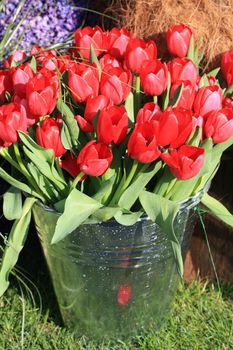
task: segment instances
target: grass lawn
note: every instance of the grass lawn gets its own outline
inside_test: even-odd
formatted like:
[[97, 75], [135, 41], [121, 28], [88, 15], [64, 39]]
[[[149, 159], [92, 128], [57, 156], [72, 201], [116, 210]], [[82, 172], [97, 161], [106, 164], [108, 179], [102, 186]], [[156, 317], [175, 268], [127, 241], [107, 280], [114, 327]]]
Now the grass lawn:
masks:
[[[198, 281], [187, 285], [180, 285], [170, 317], [160, 331], [156, 332], [152, 329], [146, 334], [141, 335], [125, 343], [120, 341], [108, 343], [97, 344], [84, 338], [76, 341], [69, 331], [61, 327], [61, 321], [58, 315], [57, 306], [50, 285], [36, 283], [40, 291], [40, 296], [35, 287], [28, 282], [29, 290], [13, 280], [13, 285], [7, 292], [0, 301], [0, 327], [1, 331], [0, 350], [18, 350], [22, 349], [39, 350], [50, 350], [104, 349], [115, 349], [124, 350], [128, 349], [179, 350], [233, 350], [233, 285], [221, 285], [222, 295], [218, 293], [217, 289], [212, 284], [202, 283]], [[40, 298], [44, 300], [41, 306]]]
[[220, 285], [221, 294], [215, 285], [198, 281], [188, 284], [181, 284], [177, 293], [176, 299], [169, 317], [159, 332], [149, 328], [148, 332], [126, 342], [118, 341], [107, 343], [97, 344], [86, 338], [76, 340], [69, 331], [62, 327], [62, 324], [46, 267], [37, 240], [33, 240], [33, 234], [27, 243], [19, 262], [20, 268], [26, 270], [30, 280], [24, 278], [24, 285], [18, 281], [20, 273], [17, 273], [18, 279], [12, 277], [11, 286], [7, 292], [0, 300], [0, 350], [98, 350], [124, 350], [128, 349], [155, 350], [233, 350], [233, 285]]

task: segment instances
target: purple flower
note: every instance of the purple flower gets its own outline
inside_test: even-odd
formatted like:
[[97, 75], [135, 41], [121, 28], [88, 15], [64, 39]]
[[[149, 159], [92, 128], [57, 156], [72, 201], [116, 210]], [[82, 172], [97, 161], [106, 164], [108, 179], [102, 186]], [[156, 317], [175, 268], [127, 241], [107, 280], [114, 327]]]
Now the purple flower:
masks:
[[[46, 47], [63, 41], [81, 25], [87, 13], [85, 10], [77, 9], [77, 7], [88, 8], [88, 0], [26, 0], [16, 20], [15, 25], [23, 18], [26, 18], [15, 34], [12, 40], [10, 50], [16, 48], [16, 45], [23, 50], [30, 50], [31, 46], [35, 44], [42, 47]], [[0, 14], [0, 40], [1, 40], [8, 24], [11, 23], [12, 17], [20, 2], [20, 0], [13, 0], [5, 2], [4, 8]]]

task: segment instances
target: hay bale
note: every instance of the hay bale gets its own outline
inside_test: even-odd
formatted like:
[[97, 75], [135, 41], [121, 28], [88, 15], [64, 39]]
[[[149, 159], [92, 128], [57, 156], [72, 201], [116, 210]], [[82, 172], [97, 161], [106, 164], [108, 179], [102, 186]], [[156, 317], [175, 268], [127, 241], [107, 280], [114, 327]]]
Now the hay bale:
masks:
[[203, 68], [210, 68], [219, 63], [220, 54], [225, 51], [233, 48], [233, 0], [181, 0], [169, 0], [165, 1], [161, 0], [113, 0], [109, 8], [120, 21], [120, 24], [126, 27], [137, 35], [146, 38], [150, 37], [155, 33], [160, 34], [157, 39], [160, 41], [163, 37], [162, 33], [170, 26], [176, 23], [185, 23], [193, 28], [198, 38], [202, 38], [202, 43], [201, 47], [204, 53], [204, 64]]

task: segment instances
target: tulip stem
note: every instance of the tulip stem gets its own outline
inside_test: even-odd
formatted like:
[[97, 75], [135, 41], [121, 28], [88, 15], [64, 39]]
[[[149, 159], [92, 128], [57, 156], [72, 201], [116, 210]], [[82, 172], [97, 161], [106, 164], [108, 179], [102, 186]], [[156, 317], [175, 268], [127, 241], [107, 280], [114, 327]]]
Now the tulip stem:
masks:
[[158, 102], [158, 96], [153, 96], [153, 100], [156, 105]]
[[136, 117], [139, 109], [140, 109], [141, 103], [141, 91], [140, 76], [136, 76], [136, 85], [135, 94], [134, 98], [135, 97], [134, 110], [134, 114]]
[[118, 186], [117, 190], [114, 195], [112, 199], [110, 204], [113, 204], [118, 203], [119, 200], [124, 191], [125, 191], [132, 181], [133, 178], [138, 168], [139, 163], [138, 162], [134, 160], [133, 164], [129, 173], [124, 182], [123, 179], [124, 179], [122, 176], [122, 179], [119, 186]]
[[78, 183], [85, 174], [82, 172], [80, 172], [75, 178], [73, 181], [72, 185], [71, 186], [70, 192], [74, 189], [75, 189]]

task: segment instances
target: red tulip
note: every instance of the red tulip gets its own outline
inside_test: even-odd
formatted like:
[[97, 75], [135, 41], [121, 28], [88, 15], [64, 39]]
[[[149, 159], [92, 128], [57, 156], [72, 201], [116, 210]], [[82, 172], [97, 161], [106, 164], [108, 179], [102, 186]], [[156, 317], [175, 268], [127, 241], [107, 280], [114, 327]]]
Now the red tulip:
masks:
[[126, 306], [129, 302], [131, 298], [132, 291], [130, 286], [128, 285], [123, 285], [119, 287], [117, 298], [118, 304], [122, 306]]
[[183, 145], [178, 150], [174, 149], [170, 154], [168, 150], [160, 155], [163, 160], [169, 167], [173, 175], [179, 179], [184, 180], [191, 178], [198, 174], [203, 165], [204, 161], [204, 149], [195, 146]]
[[62, 75], [65, 71], [74, 70], [76, 65], [78, 63], [74, 60], [68, 55], [61, 55], [56, 58], [57, 68]]
[[114, 57], [109, 54], [105, 54], [99, 61], [100, 65], [102, 70], [104, 70], [105, 66], [110, 65], [114, 68], [117, 67], [121, 67], [121, 65], [119, 61]]
[[162, 114], [162, 112], [157, 104], [153, 102], [149, 102], [145, 104], [138, 112], [136, 120], [137, 124], [142, 124], [146, 122], [155, 121], [159, 120]]
[[196, 66], [193, 62], [192, 60], [185, 58], [176, 58], [169, 62], [168, 63], [168, 69], [170, 73], [171, 77], [171, 83], [175, 83], [180, 80], [184, 81], [188, 81], [187, 80], [191, 82], [193, 86], [195, 86], [198, 76], [198, 74]]
[[113, 68], [110, 66], [106, 66], [101, 76], [100, 87], [100, 92], [101, 94], [106, 96], [115, 104], [119, 104], [123, 102], [127, 97], [129, 94], [131, 90], [132, 79], [132, 75], [130, 71], [126, 69], [126, 71], [119, 67]]
[[213, 110], [218, 110], [222, 108], [222, 98], [223, 100], [222, 92], [221, 88], [217, 86], [205, 86], [200, 89], [196, 95], [194, 102], [194, 109], [195, 113], [199, 115], [204, 116], [209, 112]]
[[159, 145], [163, 147], [168, 146], [171, 148], [175, 148], [179, 147], [185, 143], [190, 135], [193, 129], [196, 124], [195, 120], [192, 117], [192, 112], [181, 108], [176, 108], [168, 107], [161, 116], [158, 122], [158, 130], [157, 141]]
[[46, 69], [42, 69], [39, 73], [36, 74], [33, 78], [28, 81], [26, 88], [26, 96], [28, 103], [30, 113], [34, 116], [43, 116], [52, 113], [55, 108], [56, 104], [56, 99], [59, 94], [59, 88], [58, 79], [56, 75], [52, 72]]
[[36, 128], [36, 140], [39, 145], [47, 149], [51, 149], [54, 151], [54, 155], [55, 157], [59, 157], [66, 153], [67, 150], [64, 147], [61, 141], [61, 124], [56, 120], [48, 116], [46, 116], [41, 125]]
[[60, 164], [61, 168], [67, 171], [72, 177], [76, 177], [80, 172], [80, 169], [78, 165], [77, 164], [77, 156], [68, 151], [69, 152], [66, 152], [64, 156], [60, 159]]
[[106, 44], [106, 35], [102, 30], [100, 27], [96, 26], [94, 28], [87, 26], [83, 28], [81, 28], [76, 30], [75, 35], [75, 43], [80, 53], [83, 58], [88, 59], [90, 58], [90, 50], [91, 44], [94, 49], [95, 53], [97, 57], [101, 55], [106, 49], [107, 48]]
[[20, 97], [22, 98], [26, 96], [26, 88], [27, 84], [34, 76], [35, 75], [29, 64], [25, 64], [27, 65], [22, 65], [12, 70], [12, 78], [14, 93]]
[[103, 95], [100, 95], [96, 96], [91, 96], [87, 98], [86, 106], [85, 107], [84, 116], [87, 121], [91, 123], [97, 114], [98, 111], [100, 111], [106, 107], [107, 107], [113, 104], [112, 103], [109, 98]]
[[177, 24], [179, 25], [175, 25], [168, 29], [168, 30], [166, 34], [167, 46], [171, 54], [172, 54], [179, 57], [185, 57], [187, 54], [189, 48], [190, 42], [191, 37], [193, 33], [191, 28], [183, 24]]
[[0, 106], [0, 137], [1, 143], [4, 147], [8, 147], [9, 146], [13, 143], [19, 141], [18, 132], [19, 131], [27, 132], [27, 120], [25, 110], [23, 107], [16, 103], [13, 102], [8, 104]]
[[223, 108], [228, 108], [233, 109], [233, 99], [229, 97], [225, 97], [223, 100]]
[[80, 152], [77, 159], [77, 164], [82, 172], [88, 175], [95, 176], [100, 176], [102, 175], [106, 172], [110, 165], [112, 161], [113, 157], [112, 153], [109, 147], [102, 143], [96, 143], [96, 141], [92, 140], [87, 143]]
[[155, 122], [146, 122], [143, 124], [136, 125], [129, 139], [128, 146], [128, 155], [132, 158], [140, 162], [145, 163], [149, 163], [155, 160], [160, 156], [160, 152], [158, 148], [157, 135], [157, 128]]
[[118, 144], [122, 143], [127, 135], [128, 125], [128, 117], [127, 112], [124, 106], [113, 106], [106, 109], [106, 108], [101, 111], [98, 120], [97, 129], [97, 133], [99, 142], [106, 143], [104, 144], [110, 145], [111, 143]]
[[76, 66], [71, 70], [69, 70], [68, 79], [68, 83], [72, 96], [76, 102], [85, 102], [89, 96], [97, 96], [98, 94], [99, 87], [98, 72], [96, 68], [92, 66], [83, 64], [76, 64]]
[[7, 91], [8, 93], [12, 94], [13, 90], [11, 89], [13, 89], [12, 85], [11, 72], [7, 70], [0, 70], [0, 102], [4, 103], [7, 101], [6, 96]]
[[128, 44], [125, 54], [125, 61], [128, 68], [132, 71], [138, 73], [136, 74], [140, 74], [143, 63], [148, 60], [155, 60], [157, 56], [157, 48], [155, 43], [151, 40], [147, 42], [141, 39], [131, 39]]
[[115, 57], [116, 59], [121, 60], [123, 57], [129, 42], [129, 41], [132, 37], [132, 33], [128, 32], [125, 27], [120, 29], [118, 28], [114, 28], [107, 34], [108, 44], [108, 50], [109, 54]]
[[206, 120], [204, 130], [206, 137], [210, 137], [212, 138], [214, 143], [218, 143], [223, 142], [230, 138], [233, 134], [233, 109], [226, 109], [228, 108], [220, 110], [211, 112], [206, 115]]
[[11, 54], [7, 61], [6, 59], [4, 62], [5, 69], [6, 68], [10, 68], [13, 61], [15, 62], [19, 62], [24, 60], [26, 57], [26, 53], [20, 50], [15, 50], [12, 55]]
[[145, 61], [143, 65], [142, 66], [140, 74], [140, 79], [142, 86], [143, 89], [146, 94], [154, 96], [158, 96], [162, 94], [165, 90], [167, 86], [167, 68], [165, 64], [161, 63], [162, 62], [158, 60], [154, 60], [152, 61]]
[[192, 109], [196, 93], [195, 90], [195, 88], [190, 81], [178, 81], [172, 85], [170, 91], [170, 98], [172, 98], [178, 87], [182, 84], [183, 84], [183, 89], [180, 96], [178, 103], [175, 105], [178, 107], [186, 109]]
[[232, 85], [233, 83], [233, 49], [230, 51], [226, 52], [222, 54], [221, 61], [221, 69], [224, 77], [227, 83], [227, 85], [228, 87]]

